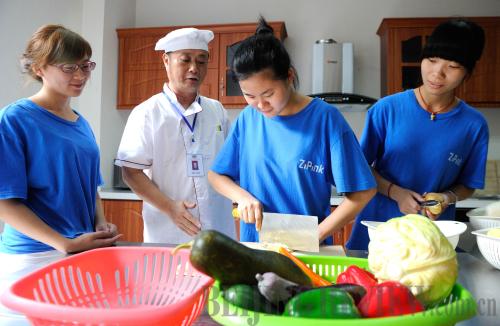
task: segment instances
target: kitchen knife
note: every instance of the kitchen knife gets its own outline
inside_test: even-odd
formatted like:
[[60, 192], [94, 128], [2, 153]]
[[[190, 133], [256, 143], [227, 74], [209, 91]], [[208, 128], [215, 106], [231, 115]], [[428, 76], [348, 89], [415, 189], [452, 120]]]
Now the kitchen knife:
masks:
[[434, 206], [440, 203], [436, 200], [428, 200], [426, 201], [421, 202], [418, 204], [422, 207], [429, 207]]
[[319, 244], [318, 217], [314, 216], [288, 214], [268, 213], [263, 213], [263, 219], [261, 229], [259, 233], [259, 242], [264, 243], [281, 243], [293, 250], [297, 250], [315, 252], [319, 252]]

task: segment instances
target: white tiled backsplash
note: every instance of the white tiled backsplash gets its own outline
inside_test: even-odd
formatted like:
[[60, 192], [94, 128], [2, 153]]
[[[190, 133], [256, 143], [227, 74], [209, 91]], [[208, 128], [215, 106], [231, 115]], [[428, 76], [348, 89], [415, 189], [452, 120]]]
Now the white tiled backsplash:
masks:
[[[474, 193], [473, 197], [500, 197], [500, 160], [488, 160], [486, 170], [485, 185], [484, 189], [477, 189]], [[332, 196], [338, 196], [337, 192], [335, 187], [332, 187]]]

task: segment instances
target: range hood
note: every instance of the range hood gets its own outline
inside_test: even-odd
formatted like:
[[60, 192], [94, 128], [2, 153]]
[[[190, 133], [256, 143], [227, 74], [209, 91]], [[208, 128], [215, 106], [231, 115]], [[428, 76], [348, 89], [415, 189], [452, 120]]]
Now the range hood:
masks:
[[332, 39], [322, 39], [315, 42], [313, 46], [312, 85], [312, 95], [308, 96], [319, 98], [345, 112], [361, 111], [365, 111], [377, 100], [370, 97], [354, 94], [354, 52], [352, 43], [338, 43]]
[[377, 101], [376, 99], [369, 97], [361, 95], [348, 93], [332, 92], [328, 92], [326, 93], [311, 94], [307, 96], [315, 98], [319, 98], [330, 104], [334, 105], [336, 107], [340, 110], [346, 112], [362, 111], [366, 111], [369, 107]]

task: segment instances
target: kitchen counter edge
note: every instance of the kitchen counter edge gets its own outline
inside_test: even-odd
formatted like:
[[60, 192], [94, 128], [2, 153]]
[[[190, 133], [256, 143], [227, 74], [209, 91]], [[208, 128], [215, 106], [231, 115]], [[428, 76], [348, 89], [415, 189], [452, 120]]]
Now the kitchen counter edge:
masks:
[[[129, 190], [113, 189], [101, 189], [99, 193], [102, 199], [117, 200], [141, 200], [136, 194]], [[499, 200], [491, 199], [469, 198], [471, 199], [464, 200], [457, 203], [457, 208], [473, 208], [484, 207], [488, 205]], [[344, 198], [343, 196], [332, 196], [329, 203], [333, 206], [337, 206], [341, 203]]]

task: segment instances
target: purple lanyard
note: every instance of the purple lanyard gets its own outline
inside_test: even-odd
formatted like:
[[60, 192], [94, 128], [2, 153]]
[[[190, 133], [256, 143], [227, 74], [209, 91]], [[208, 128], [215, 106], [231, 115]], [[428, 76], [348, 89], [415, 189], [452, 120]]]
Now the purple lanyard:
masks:
[[[193, 122], [192, 126], [187, 119], [182, 113], [174, 102], [172, 102], [172, 101], [167, 94], [163, 91], [163, 92], [165, 96], [179, 116], [182, 118], [193, 134], [194, 134], [194, 131], [198, 113], [196, 113]], [[201, 106], [201, 97], [198, 97], [198, 102]], [[192, 140], [194, 143], [194, 138]]]

